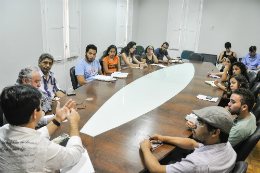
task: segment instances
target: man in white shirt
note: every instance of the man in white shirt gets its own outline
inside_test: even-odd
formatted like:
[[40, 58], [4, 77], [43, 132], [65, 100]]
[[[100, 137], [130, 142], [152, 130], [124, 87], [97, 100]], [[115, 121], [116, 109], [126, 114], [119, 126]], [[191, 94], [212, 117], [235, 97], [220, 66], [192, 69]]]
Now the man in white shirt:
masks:
[[[41, 93], [34, 87], [30, 85], [19, 85], [15, 86], [7, 87], [1, 92], [1, 106], [8, 123], [0, 128], [0, 168], [1, 172], [11, 173], [20, 172], [52, 172], [76, 164], [84, 151], [78, 129], [78, 124], [80, 117], [78, 113], [72, 108], [75, 106], [75, 102], [71, 100], [68, 101], [63, 108], [59, 108], [61, 103], [57, 102], [56, 114], [56, 118], [46, 126], [43, 127], [38, 130], [34, 129], [42, 117], [43, 115], [41, 105]], [[70, 134], [71, 137], [68, 142], [66, 147], [63, 147], [53, 142], [49, 141], [50, 136], [65, 119], [69, 121], [71, 129]]]
[[[228, 136], [233, 124], [233, 119], [230, 113], [224, 108], [216, 106], [211, 106], [198, 110], [193, 110], [193, 113], [198, 116], [198, 121], [196, 127], [192, 130], [194, 139], [186, 138], [165, 136], [154, 134], [150, 139], [146, 139], [140, 143], [140, 147], [142, 151], [144, 156], [144, 160], [147, 167], [150, 172], [156, 172], [179, 173], [181, 172], [186, 173], [201, 173], [199, 172], [208, 173], [212, 172], [216, 173], [231, 172], [231, 171], [235, 165], [236, 157], [236, 153], [233, 149], [231, 145], [228, 141]], [[150, 140], [154, 143], [159, 141], [175, 145], [181, 148], [190, 150], [194, 150], [194, 152], [190, 154], [180, 162], [168, 165], [161, 165], [158, 161], [153, 155], [150, 150], [151, 146]]]

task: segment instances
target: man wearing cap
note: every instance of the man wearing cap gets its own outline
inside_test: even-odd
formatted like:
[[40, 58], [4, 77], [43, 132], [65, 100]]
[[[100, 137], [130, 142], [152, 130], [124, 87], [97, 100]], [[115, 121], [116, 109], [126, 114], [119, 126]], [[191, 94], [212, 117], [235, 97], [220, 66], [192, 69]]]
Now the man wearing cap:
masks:
[[254, 103], [254, 96], [250, 90], [242, 88], [241, 88], [232, 92], [232, 94], [230, 98], [230, 102], [228, 104], [228, 109], [232, 115], [236, 115], [233, 126], [230, 132], [228, 141], [230, 142], [232, 146], [234, 146], [240, 142], [246, 139], [255, 132], [256, 128], [256, 119], [254, 114], [250, 112], [252, 110]]
[[[173, 173], [182, 172], [188, 173], [203, 172], [217, 172], [221, 173], [226, 172], [230, 172], [235, 165], [236, 158], [236, 154], [231, 145], [228, 141], [229, 133], [233, 125], [233, 119], [230, 113], [224, 108], [216, 106], [212, 106], [197, 110], [193, 110], [193, 113], [198, 116], [197, 126], [192, 131], [194, 139], [177, 137], [164, 136], [155, 134], [149, 138], [151, 139], [146, 139], [140, 143], [140, 147], [142, 151], [144, 156], [144, 160], [147, 167], [150, 172], [169, 172]], [[158, 140], [166, 143], [175, 145], [181, 148], [190, 150], [194, 150], [194, 152], [190, 154], [180, 162], [168, 165], [161, 165], [158, 161], [153, 155], [150, 150], [151, 146], [150, 140], [154, 143]], [[152, 140], [156, 138], [156, 141]]]

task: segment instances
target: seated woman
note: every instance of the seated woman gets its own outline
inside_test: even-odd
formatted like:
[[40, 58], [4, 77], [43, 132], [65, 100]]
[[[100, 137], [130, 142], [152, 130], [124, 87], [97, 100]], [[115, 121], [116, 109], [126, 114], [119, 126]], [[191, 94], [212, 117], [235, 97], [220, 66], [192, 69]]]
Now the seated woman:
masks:
[[224, 72], [215, 73], [209, 72], [208, 71], [208, 75], [214, 75], [222, 77], [224, 73], [227, 75], [227, 73], [232, 63], [233, 64], [235, 62], [237, 62], [237, 58], [233, 56], [228, 56], [226, 59], [224, 66], [225, 66]]
[[249, 82], [249, 78], [248, 78], [246, 66], [241, 62], [235, 62], [231, 64], [230, 68], [228, 67], [226, 67], [224, 71], [222, 76], [222, 80], [220, 81], [228, 81], [231, 75], [232, 76], [234, 74], [240, 74], [246, 77], [246, 78]]
[[157, 58], [154, 54], [154, 47], [152, 45], [148, 45], [146, 49], [145, 50], [144, 54], [142, 55], [141, 60], [142, 62], [150, 64], [157, 63], [158, 63], [158, 59]]
[[[226, 51], [221, 52], [219, 57], [218, 62], [219, 64], [224, 63], [227, 57], [230, 56], [234, 56], [236, 59], [237, 57], [236, 53], [231, 51], [231, 44], [230, 42], [226, 42], [225, 45]], [[222, 71], [225, 67], [223, 66], [222, 70], [221, 68], [220, 70]]]
[[103, 65], [104, 75], [113, 73], [114, 72], [119, 71], [121, 70], [120, 63], [120, 59], [117, 55], [117, 47], [113, 45], [112, 45], [107, 48], [105, 59], [104, 57], [103, 61]]
[[[138, 61], [135, 57], [134, 54], [134, 52], [136, 48], [136, 43], [132, 41], [133, 42], [129, 42], [125, 48], [124, 48], [122, 52], [121, 57], [123, 61], [122, 60], [122, 65], [125, 65], [133, 67], [143, 67], [147, 66], [147, 64], [143, 62]], [[133, 64], [133, 60], [135, 63], [137, 64]]]

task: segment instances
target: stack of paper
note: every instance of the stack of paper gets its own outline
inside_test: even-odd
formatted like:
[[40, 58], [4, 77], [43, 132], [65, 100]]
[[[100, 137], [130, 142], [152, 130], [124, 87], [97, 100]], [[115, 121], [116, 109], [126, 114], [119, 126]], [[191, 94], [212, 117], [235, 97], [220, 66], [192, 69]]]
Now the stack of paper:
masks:
[[189, 114], [184, 118], [188, 121], [197, 122], [197, 118], [198, 118], [195, 114], [191, 113], [192, 114]]
[[161, 64], [152, 64], [151, 65], [159, 66], [160, 67], [164, 67], [162, 68], [166, 67], [168, 67]]
[[172, 59], [172, 62], [175, 63], [185, 63], [181, 60], [183, 59], [175, 58], [177, 59]]
[[104, 81], [112, 81], [117, 80], [111, 76], [99, 75], [98, 75], [94, 77], [94, 79]]
[[212, 78], [221, 78], [219, 76], [213, 75], [208, 75]]
[[113, 77], [122, 78], [126, 78], [128, 75], [128, 73], [115, 72], [110, 75]]
[[[213, 87], [217, 87], [217, 88], [219, 87], [214, 84], [214, 81], [206, 81], [204, 82], [212, 86]], [[221, 85], [220, 82], [219, 84]]]
[[203, 100], [205, 100], [215, 102], [217, 102], [218, 98], [219, 97], [214, 97], [210, 99], [206, 98], [209, 96], [201, 95], [200, 94], [196, 97]]

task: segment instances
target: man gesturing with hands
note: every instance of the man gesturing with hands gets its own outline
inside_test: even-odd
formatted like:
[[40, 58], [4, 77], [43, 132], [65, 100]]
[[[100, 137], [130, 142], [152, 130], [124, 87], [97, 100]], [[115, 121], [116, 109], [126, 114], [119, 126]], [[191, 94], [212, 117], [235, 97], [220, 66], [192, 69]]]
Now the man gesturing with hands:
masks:
[[[35, 127], [43, 116], [41, 105], [41, 93], [34, 87], [30, 85], [20, 85], [18, 86], [13, 86], [4, 88], [1, 94], [1, 106], [8, 123], [0, 128], [0, 171], [5, 172], [53, 172], [56, 170], [74, 165], [78, 162], [84, 150], [82, 144], [81, 138], [79, 137], [78, 124], [80, 117], [77, 111], [74, 110], [75, 102], [70, 100], [66, 103], [64, 107], [60, 108], [60, 102], [57, 103], [56, 116], [48, 125], [36, 130]], [[70, 133], [70, 138], [65, 148], [49, 140], [51, 135], [65, 119], [68, 119], [71, 128]]]

